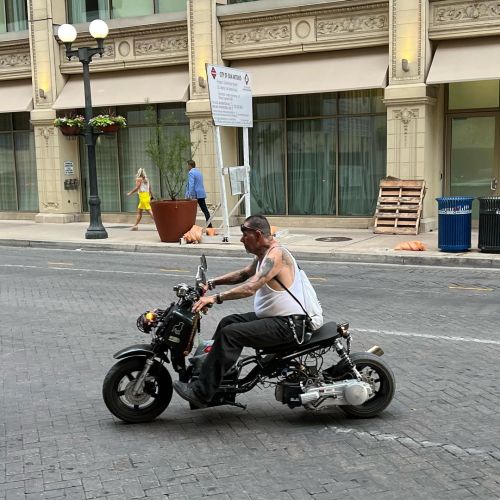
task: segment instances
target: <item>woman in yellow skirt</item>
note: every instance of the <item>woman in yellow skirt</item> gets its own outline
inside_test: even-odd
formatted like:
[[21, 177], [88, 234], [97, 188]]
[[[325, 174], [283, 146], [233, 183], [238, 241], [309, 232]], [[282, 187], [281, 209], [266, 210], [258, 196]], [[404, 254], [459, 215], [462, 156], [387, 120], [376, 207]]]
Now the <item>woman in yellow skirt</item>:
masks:
[[127, 197], [138, 191], [139, 203], [137, 209], [137, 215], [135, 223], [131, 230], [135, 231], [138, 230], [138, 225], [141, 220], [142, 216], [143, 210], [147, 210], [154, 222], [154, 219], [150, 204], [150, 202], [152, 195], [151, 186], [148, 178], [144, 169], [145, 168], [139, 168], [136, 175], [136, 184], [135, 188], [127, 193]]

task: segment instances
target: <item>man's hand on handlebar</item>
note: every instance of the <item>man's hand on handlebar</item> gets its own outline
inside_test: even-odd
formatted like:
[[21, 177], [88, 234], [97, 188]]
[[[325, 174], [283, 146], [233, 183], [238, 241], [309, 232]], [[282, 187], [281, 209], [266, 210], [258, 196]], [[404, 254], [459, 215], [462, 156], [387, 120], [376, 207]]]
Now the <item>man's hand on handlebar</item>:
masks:
[[207, 308], [212, 307], [212, 305], [216, 303], [216, 299], [214, 295], [210, 296], [204, 296], [200, 298], [197, 302], [195, 302], [192, 308], [192, 312], [194, 313], [202, 311], [202, 312], [206, 312]]

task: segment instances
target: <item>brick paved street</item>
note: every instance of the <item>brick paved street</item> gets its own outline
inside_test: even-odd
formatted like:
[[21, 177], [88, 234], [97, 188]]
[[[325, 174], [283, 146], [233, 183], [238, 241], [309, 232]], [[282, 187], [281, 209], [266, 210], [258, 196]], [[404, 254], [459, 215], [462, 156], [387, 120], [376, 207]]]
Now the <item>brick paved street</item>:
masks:
[[[399, 382], [395, 399], [381, 417], [369, 420], [351, 420], [340, 409], [312, 415], [301, 409], [291, 410], [274, 400], [273, 388], [256, 388], [239, 399], [248, 410], [229, 407], [192, 411], [175, 394], [167, 411], [153, 423], [131, 426], [112, 418], [101, 398], [102, 380], [113, 363], [112, 354], [122, 347], [148, 339], [134, 328], [137, 316], [147, 308], [162, 306], [172, 298], [171, 287], [179, 281], [191, 281], [197, 260], [175, 256], [0, 248], [0, 500], [27, 499], [194, 499], [289, 500], [312, 499], [425, 499], [500, 498], [500, 433], [498, 367], [500, 342], [500, 272], [494, 270], [384, 266], [303, 262], [331, 319], [342, 317], [350, 320], [354, 333], [354, 352], [379, 343]], [[223, 315], [250, 308], [250, 302], [228, 302], [210, 312], [202, 328], [207, 339]], [[210, 258], [209, 276], [239, 267], [246, 261]]]

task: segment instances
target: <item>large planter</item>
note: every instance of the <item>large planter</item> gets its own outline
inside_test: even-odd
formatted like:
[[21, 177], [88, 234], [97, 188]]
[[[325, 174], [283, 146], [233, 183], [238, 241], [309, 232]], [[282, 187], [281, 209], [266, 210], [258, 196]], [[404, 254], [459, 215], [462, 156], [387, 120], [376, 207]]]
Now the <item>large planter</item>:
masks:
[[197, 211], [197, 199], [189, 200], [166, 200], [152, 201], [151, 206], [159, 236], [161, 241], [170, 243], [179, 242], [180, 238], [195, 224]]
[[116, 123], [115, 123], [113, 124], [112, 124], [100, 127], [94, 127], [96, 130], [102, 133], [108, 134], [117, 133], [120, 127], [120, 125]]
[[60, 126], [61, 133], [66, 136], [75, 136], [80, 135], [80, 133], [84, 130], [80, 127], [76, 126]]

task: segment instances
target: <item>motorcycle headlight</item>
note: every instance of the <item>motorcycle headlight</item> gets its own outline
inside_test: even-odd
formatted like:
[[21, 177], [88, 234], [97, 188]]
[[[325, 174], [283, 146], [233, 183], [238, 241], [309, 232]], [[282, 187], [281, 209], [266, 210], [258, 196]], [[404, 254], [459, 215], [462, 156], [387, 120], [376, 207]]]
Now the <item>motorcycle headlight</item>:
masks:
[[158, 322], [158, 315], [156, 311], [147, 311], [139, 316], [136, 323], [137, 327], [141, 332], [146, 333], [150, 333], [152, 329], [156, 327]]

